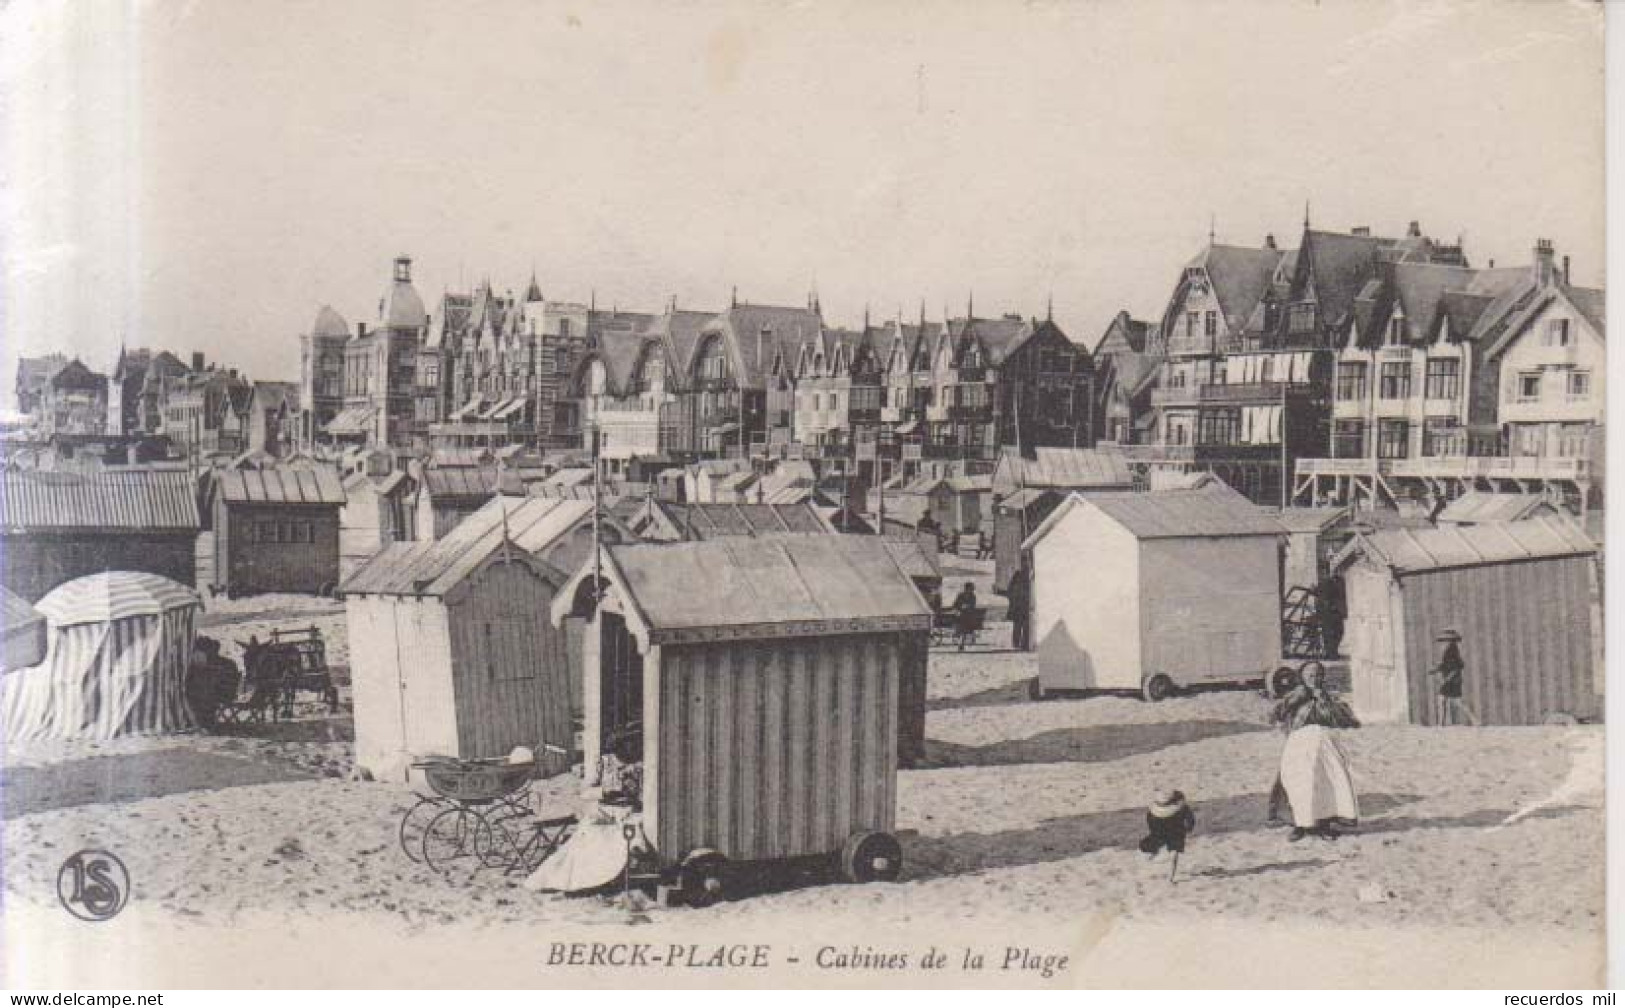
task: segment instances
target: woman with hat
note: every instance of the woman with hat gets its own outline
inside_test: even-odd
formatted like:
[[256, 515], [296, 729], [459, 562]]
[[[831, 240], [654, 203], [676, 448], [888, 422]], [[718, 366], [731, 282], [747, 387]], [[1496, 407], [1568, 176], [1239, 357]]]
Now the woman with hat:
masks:
[[1351, 825], [1358, 822], [1358, 803], [1346, 757], [1334, 735], [1336, 729], [1358, 727], [1358, 721], [1345, 703], [1324, 689], [1324, 667], [1318, 662], [1308, 662], [1302, 670], [1300, 684], [1284, 697], [1271, 712], [1271, 720], [1281, 723], [1290, 731], [1280, 761], [1280, 781], [1292, 810], [1293, 830], [1288, 840], [1296, 842], [1311, 834], [1329, 840], [1337, 838], [1336, 825], [1340, 821]]
[[1476, 719], [1463, 700], [1463, 682], [1465, 665], [1460, 653], [1461, 634], [1453, 629], [1445, 629], [1436, 635], [1436, 642], [1442, 645], [1439, 659], [1429, 674], [1437, 680], [1435, 697], [1434, 724], [1442, 726], [1464, 723], [1476, 725]]

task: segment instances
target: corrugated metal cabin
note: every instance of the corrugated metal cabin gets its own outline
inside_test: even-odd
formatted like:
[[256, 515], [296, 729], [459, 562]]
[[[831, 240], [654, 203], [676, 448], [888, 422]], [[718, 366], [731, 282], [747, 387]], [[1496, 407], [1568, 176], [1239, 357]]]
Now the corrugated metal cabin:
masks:
[[233, 596], [273, 592], [316, 593], [331, 591], [339, 582], [339, 512], [346, 498], [337, 473], [333, 469], [280, 466], [263, 469], [214, 471], [209, 487], [214, 534], [213, 588]]
[[570, 653], [565, 631], [554, 626], [547, 615], [566, 572], [527, 549], [526, 540], [546, 555], [549, 544], [563, 545], [588, 513], [578, 501], [528, 500], [508, 529], [478, 513], [436, 542], [395, 543], [364, 565], [343, 586], [349, 630], [357, 763], [379, 779], [404, 780], [411, 761], [433, 754], [470, 758], [501, 757], [520, 745], [532, 748], [545, 771], [555, 774], [568, 766], [567, 758], [544, 751], [544, 745], [573, 749]]
[[1489, 725], [1537, 725], [1558, 714], [1586, 720], [1601, 715], [1601, 670], [1593, 596], [1596, 548], [1578, 525], [1568, 519], [1547, 517], [1527, 521], [1358, 534], [1333, 562], [1345, 579], [1348, 615], [1343, 646], [1350, 656], [1354, 708], [1363, 721], [1431, 724], [1436, 683], [1428, 674], [1439, 656], [1438, 634], [1448, 629], [1462, 634], [1460, 649], [1466, 667], [1463, 698], [1481, 723]]
[[1051, 690], [1141, 690], [1148, 700], [1162, 699], [1180, 686], [1198, 683], [1261, 680], [1279, 663], [1281, 616], [1277, 579], [1282, 526], [1234, 492], [1201, 490], [1160, 493], [1071, 494], [1023, 544], [1033, 573], [1031, 630], [1040, 669], [1034, 688], [1039, 697]]
[[730, 536], [792, 535], [800, 534], [830, 534], [834, 531], [811, 503], [781, 505], [724, 503], [694, 504], [673, 504], [651, 499], [644, 501], [633, 523], [642, 539], [663, 542], [702, 540]]
[[196, 585], [196, 549], [201, 523], [194, 484], [188, 472], [172, 469], [114, 468], [91, 473], [0, 470], [0, 573], [4, 586], [27, 601], [37, 601], [59, 585], [90, 574], [117, 571], [152, 573], [187, 586]]
[[[643, 829], [668, 864], [696, 850], [711, 850], [732, 861], [778, 860], [841, 851], [855, 836], [893, 829], [900, 714], [916, 702], [903, 694], [917, 688], [920, 715], [931, 615], [903, 569], [863, 536], [824, 535], [609, 547], [602, 554], [603, 596], [594, 613], [584, 661], [587, 702], [583, 744], [589, 768], [606, 752], [643, 765]], [[582, 599], [561, 596], [554, 609], [556, 620]], [[590, 584], [591, 568], [582, 569], [571, 592]]]

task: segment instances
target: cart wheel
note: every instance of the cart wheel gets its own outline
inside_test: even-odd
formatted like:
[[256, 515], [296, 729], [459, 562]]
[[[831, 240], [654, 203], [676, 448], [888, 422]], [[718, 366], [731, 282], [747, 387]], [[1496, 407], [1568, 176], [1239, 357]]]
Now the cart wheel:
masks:
[[399, 825], [398, 835], [401, 848], [408, 858], [415, 863], [422, 863], [424, 859], [423, 850], [423, 842], [427, 824], [446, 805], [441, 799], [430, 797], [420, 797], [416, 804], [404, 814]]
[[466, 883], [483, 863], [479, 853], [490, 848], [489, 826], [478, 813], [459, 805], [443, 811], [430, 820], [424, 831], [422, 845], [425, 863], [452, 882]]
[[1142, 688], [1143, 698], [1148, 702], [1157, 702], [1173, 696], [1175, 692], [1175, 686], [1173, 680], [1165, 674], [1157, 673], [1146, 678]]
[[1035, 677], [1029, 681], [1028, 694], [1030, 699], [1036, 701], [1042, 701], [1048, 698], [1048, 691], [1043, 687], [1039, 677]]
[[726, 897], [726, 869], [727, 861], [724, 855], [712, 849], [702, 848], [689, 853], [683, 860], [679, 869], [679, 886], [684, 903], [690, 907], [699, 908], [710, 906]]
[[842, 876], [852, 883], [864, 883], [876, 881], [894, 881], [900, 874], [903, 858], [900, 843], [888, 833], [873, 831], [859, 831], [847, 839], [841, 854]]
[[1271, 699], [1279, 699], [1298, 685], [1298, 673], [1290, 667], [1282, 665], [1267, 676], [1266, 681], [1266, 692]]

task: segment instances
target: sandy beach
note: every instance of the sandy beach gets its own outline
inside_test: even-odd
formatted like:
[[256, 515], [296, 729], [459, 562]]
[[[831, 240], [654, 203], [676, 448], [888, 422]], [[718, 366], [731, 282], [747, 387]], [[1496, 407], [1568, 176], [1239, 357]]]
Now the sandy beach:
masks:
[[[755, 878], [752, 895], [703, 910], [651, 907], [644, 914], [663, 927], [706, 927], [743, 934], [859, 915], [871, 931], [983, 927], [1003, 913], [1068, 927], [1093, 915], [1149, 928], [1214, 926], [1480, 929], [1486, 935], [1537, 935], [1601, 952], [1603, 904], [1602, 728], [1596, 726], [1438, 729], [1378, 725], [1344, 733], [1361, 799], [1361, 826], [1336, 840], [1288, 841], [1287, 830], [1265, 825], [1265, 804], [1283, 737], [1267, 725], [1268, 701], [1252, 689], [1207, 690], [1154, 704], [1115, 695], [1030, 701], [1033, 657], [1003, 648], [1002, 625], [977, 649], [932, 655], [926, 765], [900, 773], [897, 823], [907, 865], [898, 883], [854, 886], [793, 877]], [[411, 786], [350, 780], [350, 726], [343, 714], [237, 729], [238, 735], [142, 738], [10, 748], [4, 762], [5, 894], [19, 906], [49, 906], [63, 857], [85, 846], [117, 851], [134, 879], [132, 907], [212, 929], [277, 915], [300, 921], [357, 921], [421, 936], [474, 925], [624, 925], [627, 911], [610, 900], [533, 894], [493, 869], [457, 886], [404, 856], [396, 840], [399, 817], [417, 798]], [[1176, 883], [1136, 849], [1147, 801], [1165, 786], [1189, 795], [1199, 823]], [[212, 615], [204, 630], [230, 640], [316, 619], [342, 655], [342, 619], [329, 602], [277, 607], [292, 616]], [[575, 811], [578, 780], [565, 774], [534, 787], [535, 807], [549, 815]]]

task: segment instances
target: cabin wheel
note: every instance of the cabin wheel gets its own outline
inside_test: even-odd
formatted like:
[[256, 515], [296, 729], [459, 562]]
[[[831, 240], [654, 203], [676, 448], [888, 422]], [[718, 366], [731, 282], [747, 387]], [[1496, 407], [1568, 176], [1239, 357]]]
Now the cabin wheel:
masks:
[[713, 849], [701, 848], [691, 852], [684, 857], [679, 868], [679, 887], [684, 903], [690, 907], [701, 908], [713, 905], [726, 897], [726, 857]]
[[1266, 690], [1271, 699], [1277, 699], [1283, 696], [1297, 685], [1299, 678], [1298, 673], [1290, 667], [1282, 665], [1268, 675], [1266, 679]]
[[1175, 684], [1167, 674], [1157, 673], [1146, 678], [1143, 684], [1142, 691], [1143, 698], [1148, 702], [1157, 702], [1173, 696], [1175, 692]]
[[875, 831], [860, 831], [849, 837], [842, 850], [841, 859], [842, 876], [849, 882], [858, 883], [895, 880], [900, 874], [903, 856], [900, 843], [891, 834]]

